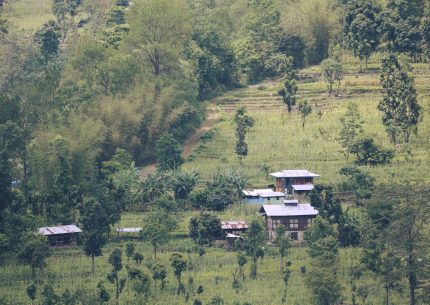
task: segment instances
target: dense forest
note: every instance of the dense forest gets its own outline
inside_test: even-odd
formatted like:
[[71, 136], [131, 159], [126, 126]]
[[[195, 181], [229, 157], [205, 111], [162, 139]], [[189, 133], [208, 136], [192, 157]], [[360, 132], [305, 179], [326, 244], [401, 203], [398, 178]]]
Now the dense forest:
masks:
[[[428, 201], [430, 193], [430, 72], [430, 1], [419, 0], [0, 0], [0, 283], [0, 304], [210, 304], [217, 305], [298, 304], [332, 305], [385, 304], [430, 304], [430, 205]], [[262, 187], [272, 183], [267, 173], [288, 167], [317, 169], [323, 178], [307, 198], [320, 214], [306, 233], [308, 246], [293, 249], [289, 238], [279, 238], [267, 246], [263, 221], [255, 208], [242, 204], [242, 189], [249, 186]], [[76, 224], [82, 229], [78, 249], [50, 249], [37, 227]], [[220, 220], [235, 217], [250, 222], [243, 242], [232, 252], [214, 247]], [[139, 239], [133, 243], [115, 240], [114, 227], [143, 227]], [[183, 145], [206, 128], [210, 130], [199, 137], [188, 154]], [[258, 289], [276, 281], [259, 296]], [[72, 271], [63, 274], [62, 264]], [[252, 271], [245, 277], [244, 266]]]

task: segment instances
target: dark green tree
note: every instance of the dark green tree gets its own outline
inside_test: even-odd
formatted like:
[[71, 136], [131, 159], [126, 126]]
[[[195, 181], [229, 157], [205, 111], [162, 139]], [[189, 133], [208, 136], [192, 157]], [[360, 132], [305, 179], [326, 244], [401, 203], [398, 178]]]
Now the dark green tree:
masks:
[[165, 244], [171, 239], [171, 235], [173, 231], [177, 226], [177, 220], [176, 216], [163, 209], [160, 208], [156, 208], [145, 214], [142, 228], [141, 235], [142, 239], [149, 242], [153, 246], [154, 259], [158, 258], [157, 257], [157, 248], [161, 245]]
[[36, 32], [34, 38], [35, 42], [39, 45], [41, 53], [45, 58], [45, 60], [48, 60], [54, 56], [56, 56], [58, 52], [60, 40], [59, 42], [60, 37], [58, 24], [54, 21], [50, 21], [44, 24], [40, 30]]
[[288, 255], [288, 252], [291, 246], [290, 242], [290, 238], [286, 236], [286, 228], [283, 226], [278, 226], [276, 229], [276, 236], [274, 242], [279, 248], [280, 260], [280, 267], [281, 269], [284, 265], [284, 257]]
[[360, 138], [355, 140], [349, 149], [349, 153], [354, 154], [356, 157], [355, 163], [358, 165], [374, 165], [390, 163], [394, 156], [394, 150], [386, 149], [382, 149], [377, 146], [372, 138]]
[[369, 0], [362, 0], [358, 1], [347, 1], [344, 7], [345, 13], [343, 23], [343, 32], [346, 38], [347, 43], [353, 51], [355, 56], [360, 57], [360, 71], [362, 66], [362, 61], [365, 60], [367, 70], [367, 61], [370, 56], [377, 48], [380, 42], [381, 22], [381, 8], [377, 2]]
[[336, 81], [337, 85], [337, 96], [339, 93], [340, 83], [343, 77], [343, 72], [342, 63], [340, 59], [338, 58], [327, 58], [321, 62], [322, 75], [324, 80], [327, 85], [329, 95], [333, 94], [332, 93], [333, 87]]
[[190, 231], [190, 236], [197, 244], [202, 245], [212, 245], [214, 240], [221, 237], [222, 233], [221, 226], [221, 221], [216, 215], [209, 213], [204, 212], [197, 216], [190, 219], [190, 223], [189, 227]]
[[381, 82], [383, 89], [383, 98], [379, 103], [378, 108], [382, 113], [382, 121], [392, 142], [396, 143], [398, 133], [402, 133], [404, 142], [408, 143], [411, 133], [417, 131], [418, 125], [422, 118], [422, 107], [418, 104], [417, 95], [414, 83], [414, 78], [407, 73], [402, 67], [396, 55], [390, 54], [382, 59], [381, 76]]
[[21, 246], [18, 253], [17, 257], [20, 262], [31, 267], [31, 272], [33, 280], [36, 276], [35, 271], [36, 268], [44, 268], [46, 265], [46, 258], [50, 255], [50, 251], [46, 237], [40, 234], [34, 233], [25, 233], [21, 240]]
[[355, 203], [359, 206], [364, 204], [366, 200], [370, 199], [372, 195], [374, 190], [375, 178], [354, 166], [350, 166], [348, 167], [344, 167], [340, 169], [339, 174], [340, 174], [348, 178], [348, 180], [345, 184], [344, 187], [349, 190], [353, 190], [355, 194]]
[[290, 59], [289, 63], [284, 81], [281, 88], [278, 90], [278, 94], [283, 97], [282, 98], [284, 103], [287, 107], [287, 109], [289, 113], [292, 111], [292, 107], [296, 104], [297, 98], [297, 94], [298, 90], [297, 81], [296, 71], [293, 67]]
[[135, 252], [135, 245], [132, 243], [127, 243], [126, 246], [126, 255], [128, 260], [130, 260], [130, 258], [132, 258]]
[[311, 106], [307, 101], [308, 100], [302, 100], [304, 101], [300, 101], [298, 107], [301, 117], [302, 123], [302, 127], [304, 130], [306, 117], [310, 115], [312, 111], [312, 107]]
[[194, 171], [189, 172], [181, 171], [175, 171], [172, 176], [169, 184], [174, 193], [175, 199], [183, 199], [183, 200], [187, 199], [190, 193], [196, 185], [198, 177], [198, 173]]
[[82, 204], [81, 209], [80, 223], [83, 232], [82, 237], [84, 251], [87, 256], [91, 256], [92, 264], [91, 270], [93, 275], [95, 274], [95, 257], [102, 256], [102, 248], [107, 242], [107, 238], [110, 231], [110, 223], [108, 215], [104, 206], [98, 200], [93, 200]]
[[180, 253], [173, 253], [170, 258], [172, 268], [174, 269], [174, 274], [178, 281], [178, 292], [180, 292], [182, 283], [181, 280], [182, 273], [186, 270], [187, 266], [187, 262]]
[[60, 296], [56, 294], [51, 283], [47, 284], [46, 284], [43, 289], [41, 294], [42, 298], [42, 304], [47, 305], [57, 305], [60, 300]]
[[31, 301], [31, 305], [33, 305], [36, 298], [37, 292], [37, 288], [35, 284], [33, 283], [28, 286], [27, 285], [26, 291], [27, 295], [30, 299]]
[[257, 220], [252, 220], [246, 233], [244, 239], [243, 244], [243, 248], [245, 251], [246, 255], [250, 257], [252, 261], [251, 264], [251, 268], [250, 277], [256, 280], [257, 276], [257, 261], [261, 254], [262, 250], [264, 254], [264, 247], [265, 233], [262, 224]]
[[349, 152], [357, 137], [357, 136], [363, 132], [362, 126], [361, 115], [358, 108], [357, 104], [353, 103], [349, 103], [347, 107], [347, 111], [346, 111], [345, 115], [340, 118], [340, 123], [341, 127], [339, 131], [339, 136], [338, 140], [339, 142], [345, 150], [347, 157], [349, 156]]
[[157, 157], [158, 163], [158, 169], [162, 171], [173, 170], [177, 169], [181, 165], [183, 161], [181, 155], [182, 151], [180, 143], [174, 138], [172, 134], [164, 133], [157, 142], [156, 146], [156, 150], [158, 158]]
[[157, 282], [160, 281], [161, 281], [161, 289], [164, 289], [165, 285], [165, 280], [167, 276], [167, 271], [164, 265], [158, 264], [153, 264], [150, 269], [152, 274], [152, 278], [154, 281], [154, 292], [155, 300], [157, 297]]
[[121, 293], [122, 292], [126, 282], [126, 278], [120, 278], [120, 274], [119, 273], [122, 269], [123, 268], [122, 263], [122, 251], [118, 249], [114, 249], [111, 253], [108, 260], [109, 264], [113, 267], [111, 272], [107, 277], [110, 283], [115, 284], [116, 290], [115, 288], [116, 293], [115, 294], [117, 302]]
[[282, 277], [285, 287], [284, 294], [282, 298], [282, 303], [284, 304], [286, 302], [286, 298], [287, 294], [289, 281], [291, 274], [291, 269], [290, 271], [289, 266], [285, 266], [285, 267], [282, 272]]
[[245, 141], [245, 137], [248, 131], [253, 127], [254, 123], [254, 119], [246, 114], [246, 109], [243, 107], [239, 107], [236, 111], [234, 119], [236, 126], [235, 130], [236, 140], [235, 152], [238, 157], [240, 161], [248, 155], [248, 146]]
[[106, 303], [109, 301], [110, 297], [110, 295], [107, 289], [104, 287], [103, 282], [100, 281], [97, 286], [97, 298], [100, 303], [101, 304]]

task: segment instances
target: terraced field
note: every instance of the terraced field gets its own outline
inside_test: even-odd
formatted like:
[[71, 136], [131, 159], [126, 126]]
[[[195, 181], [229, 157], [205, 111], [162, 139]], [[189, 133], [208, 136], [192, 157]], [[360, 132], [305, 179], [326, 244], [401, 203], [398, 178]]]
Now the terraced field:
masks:
[[[211, 132], [210, 140], [201, 141], [183, 167], [197, 170], [203, 177], [207, 177], [218, 168], [226, 167], [240, 169], [250, 177], [250, 186], [263, 187], [272, 182], [266, 171], [290, 168], [305, 168], [321, 174], [320, 182], [336, 185], [342, 182], [343, 177], [338, 174], [339, 168], [353, 163], [354, 157], [346, 155], [337, 140], [340, 126], [339, 119], [344, 114], [349, 103], [357, 103], [362, 118], [364, 134], [374, 139], [377, 144], [385, 148], [396, 148], [396, 156], [391, 165], [362, 168], [378, 178], [379, 183], [388, 183], [394, 179], [401, 181], [430, 181], [428, 173], [430, 169], [430, 125], [429, 120], [430, 98], [430, 77], [427, 65], [413, 65], [420, 102], [424, 109], [424, 115], [416, 136], [412, 138], [410, 144], [393, 146], [388, 140], [377, 109], [377, 105], [381, 98], [381, 90], [376, 66], [366, 73], [360, 73], [352, 69], [348, 70], [341, 83], [339, 96], [327, 95], [325, 84], [320, 77], [319, 67], [312, 67], [299, 72], [299, 99], [306, 99], [313, 107], [312, 113], [306, 120], [305, 129], [301, 128], [301, 119], [296, 107], [289, 114], [276, 91], [281, 79], [269, 80], [259, 84], [231, 91], [213, 100], [219, 112], [219, 118]], [[233, 119], [234, 111], [240, 106], [245, 106], [255, 121], [254, 127], [247, 137], [246, 141], [249, 147], [249, 153], [241, 165], [234, 152], [235, 139]]]

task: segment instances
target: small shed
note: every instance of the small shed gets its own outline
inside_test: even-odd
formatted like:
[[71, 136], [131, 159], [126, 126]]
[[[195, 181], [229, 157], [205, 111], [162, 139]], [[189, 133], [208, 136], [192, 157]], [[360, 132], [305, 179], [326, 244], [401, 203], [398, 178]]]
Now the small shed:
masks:
[[243, 196], [243, 200], [245, 203], [254, 204], [278, 204], [282, 203], [285, 198], [285, 194], [281, 192], [275, 191], [271, 189], [257, 189], [253, 190], [243, 190], [242, 192]]
[[142, 230], [142, 228], [140, 227], [127, 227], [123, 228], [116, 228], [117, 236], [118, 239], [120, 237], [120, 233], [130, 233], [135, 234], [135, 233], [139, 234]]
[[236, 237], [240, 237], [248, 228], [248, 226], [245, 221], [221, 221], [221, 228], [223, 232], [224, 237], [229, 237], [233, 238]]
[[75, 246], [78, 244], [79, 234], [83, 231], [75, 225], [73, 224], [71, 225], [58, 226], [50, 227], [43, 227], [38, 229], [39, 233], [47, 237], [48, 240], [51, 247], [60, 247]]

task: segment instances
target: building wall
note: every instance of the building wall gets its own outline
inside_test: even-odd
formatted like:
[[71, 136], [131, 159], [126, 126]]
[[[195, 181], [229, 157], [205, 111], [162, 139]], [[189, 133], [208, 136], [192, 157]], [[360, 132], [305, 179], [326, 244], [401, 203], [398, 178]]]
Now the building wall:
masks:
[[51, 235], [47, 237], [49, 242], [50, 246], [54, 247], [71, 246], [76, 246], [78, 243], [78, 234], [76, 233], [73, 233], [69, 234], [63, 234]]
[[297, 233], [297, 241], [304, 241], [304, 233], [315, 217], [316, 216], [301, 216], [291, 217], [287, 217], [266, 217], [266, 226], [268, 231], [269, 239], [272, 240], [276, 238], [276, 227], [283, 225], [286, 229], [286, 234], [290, 235], [292, 232], [293, 234]]

